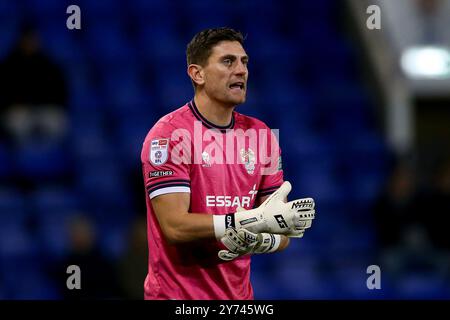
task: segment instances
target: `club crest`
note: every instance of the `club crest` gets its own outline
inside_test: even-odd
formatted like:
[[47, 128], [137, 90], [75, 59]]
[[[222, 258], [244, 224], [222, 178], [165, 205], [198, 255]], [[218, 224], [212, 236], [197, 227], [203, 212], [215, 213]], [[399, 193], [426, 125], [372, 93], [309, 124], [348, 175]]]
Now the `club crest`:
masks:
[[249, 174], [253, 174], [255, 170], [255, 155], [252, 149], [248, 148], [248, 150], [242, 149], [240, 151], [241, 159], [248, 173]]
[[211, 167], [210, 157], [208, 153], [205, 150], [202, 154], [202, 159], [203, 163], [202, 166], [205, 167]]

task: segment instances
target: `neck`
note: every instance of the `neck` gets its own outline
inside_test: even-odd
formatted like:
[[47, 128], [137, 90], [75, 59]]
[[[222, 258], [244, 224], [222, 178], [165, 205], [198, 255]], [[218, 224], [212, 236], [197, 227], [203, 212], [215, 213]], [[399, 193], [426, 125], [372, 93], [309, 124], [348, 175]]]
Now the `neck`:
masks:
[[209, 121], [218, 126], [225, 126], [229, 125], [232, 119], [232, 115], [234, 108], [228, 105], [225, 105], [215, 100], [210, 99], [206, 94], [202, 93], [196, 93], [194, 97], [194, 101], [201, 115]]

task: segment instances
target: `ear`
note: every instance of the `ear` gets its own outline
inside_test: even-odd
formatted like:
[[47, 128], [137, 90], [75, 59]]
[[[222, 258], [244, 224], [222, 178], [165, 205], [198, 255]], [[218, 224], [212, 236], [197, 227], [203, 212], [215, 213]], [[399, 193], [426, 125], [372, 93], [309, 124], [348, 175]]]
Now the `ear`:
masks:
[[204, 71], [202, 67], [202, 66], [196, 64], [192, 64], [188, 66], [187, 72], [192, 81], [198, 85], [203, 85], [205, 81], [204, 76]]

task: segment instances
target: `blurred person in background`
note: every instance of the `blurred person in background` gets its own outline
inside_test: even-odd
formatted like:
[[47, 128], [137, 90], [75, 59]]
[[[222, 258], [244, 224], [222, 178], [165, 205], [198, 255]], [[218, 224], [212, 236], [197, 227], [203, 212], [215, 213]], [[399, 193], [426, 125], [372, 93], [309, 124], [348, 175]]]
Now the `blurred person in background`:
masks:
[[422, 212], [430, 212], [430, 214], [423, 214], [423, 225], [425, 226], [428, 236], [431, 240], [435, 248], [442, 250], [448, 254], [450, 254], [450, 237], [448, 233], [448, 226], [450, 223], [450, 159], [447, 159], [439, 164], [432, 177], [430, 186], [423, 197], [423, 202], [421, 208]]
[[378, 231], [378, 236], [380, 247], [383, 252], [399, 245], [407, 228], [418, 223], [418, 208], [415, 202], [416, 191], [416, 178], [413, 171], [407, 164], [400, 162], [393, 170], [385, 188], [375, 203], [374, 210], [376, 225]]
[[67, 185], [73, 181], [73, 168], [71, 164], [71, 150], [68, 144], [69, 139], [68, 130], [68, 101], [66, 83], [62, 69], [41, 49], [40, 37], [35, 29], [31, 25], [27, 24], [21, 28], [18, 40], [11, 52], [0, 65], [0, 85], [2, 92], [0, 96], [0, 140], [5, 147], [13, 164], [11, 183], [26, 193], [37, 189], [38, 185], [49, 184]]
[[[68, 224], [69, 246], [68, 252], [62, 260], [54, 270], [55, 282], [60, 288], [61, 296], [65, 299], [114, 299], [119, 297], [117, 278], [112, 262], [105, 256], [99, 247], [97, 239], [98, 237], [94, 224], [85, 214], [80, 214], [70, 219]], [[75, 265], [79, 267], [81, 272], [81, 289], [75, 289], [69, 290], [66, 286], [66, 281], [69, 275], [66, 272], [67, 267], [71, 265]]]
[[67, 131], [67, 94], [66, 83], [61, 69], [41, 49], [39, 34], [29, 25], [22, 26], [22, 28], [16, 45], [0, 66], [0, 84], [2, 91], [0, 103], [1, 117], [1, 126], [6, 142], [14, 147], [33, 142], [46, 143], [52, 143], [61, 139]]
[[127, 239], [127, 247], [124, 254], [118, 262], [118, 278], [123, 298], [130, 299], [141, 300], [143, 295], [143, 289], [142, 284], [147, 273], [147, 263], [148, 259], [147, 242], [147, 236], [146, 221], [144, 217], [138, 216], [132, 224], [129, 230], [129, 236]]
[[426, 231], [430, 224], [434, 226], [439, 220], [435, 219], [442, 207], [435, 207], [436, 212], [430, 199], [424, 198], [416, 176], [411, 166], [406, 162], [400, 161], [394, 168], [386, 188], [375, 203], [374, 210], [377, 232], [380, 248], [380, 258], [387, 273], [395, 278], [406, 276], [412, 273], [423, 274], [439, 274], [444, 275], [448, 266], [448, 258], [432, 242], [433, 234]]

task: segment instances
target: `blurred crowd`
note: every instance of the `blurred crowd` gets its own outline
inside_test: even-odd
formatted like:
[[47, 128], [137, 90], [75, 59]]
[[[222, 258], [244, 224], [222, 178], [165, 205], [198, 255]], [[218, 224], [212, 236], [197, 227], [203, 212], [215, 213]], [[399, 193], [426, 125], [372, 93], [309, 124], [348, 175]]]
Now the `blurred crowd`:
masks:
[[435, 277], [444, 283], [450, 279], [450, 238], [448, 234], [447, 226], [450, 221], [450, 161], [446, 159], [440, 161], [433, 172], [425, 178], [419, 174], [412, 163], [407, 160], [400, 160], [393, 166], [392, 173], [387, 182], [385, 188], [375, 203], [374, 210], [379, 248], [379, 258], [388, 276], [394, 278], [405, 276]]
[[[0, 99], [0, 145], [10, 158], [19, 161], [30, 152], [40, 157], [29, 161], [43, 161], [57, 153], [56, 166], [51, 165], [47, 168], [36, 168], [32, 164], [15, 166], [13, 172], [4, 175], [5, 180], [1, 184], [2, 191], [5, 187], [16, 190], [22, 197], [28, 197], [42, 189], [75, 188], [76, 166], [71, 162], [74, 156], [70, 154], [70, 114], [68, 110], [68, 92], [64, 69], [42, 50], [39, 34], [31, 25], [23, 24], [16, 43], [0, 65], [0, 85], [2, 92]], [[125, 243], [121, 256], [113, 258], [102, 250], [99, 244], [99, 233], [88, 207], [80, 205], [71, 208], [72, 212], [56, 212], [58, 226], [67, 241], [63, 254], [50, 257], [43, 247], [36, 251], [44, 261], [43, 272], [54, 290], [48, 297], [53, 298], [76, 299], [143, 299], [143, 281], [146, 275], [147, 259], [145, 204], [138, 167], [129, 186], [136, 195], [135, 207], [140, 210], [130, 214], [133, 218], [127, 227], [124, 239]], [[67, 268], [71, 265], [79, 265], [82, 275], [82, 290], [67, 290], [66, 281], [68, 277]], [[37, 228], [43, 221], [35, 221], [40, 218], [28, 213], [25, 218], [26, 232], [35, 238], [39, 238]], [[2, 221], [17, 219], [14, 212], [2, 212]], [[12, 237], [9, 242], [13, 246], [17, 245]], [[44, 232], [53, 232], [50, 228]]]
[[[415, 297], [413, 293], [423, 288], [424, 296], [437, 297], [450, 295], [450, 290], [446, 284], [450, 282], [450, 240], [446, 228], [449, 221], [450, 199], [450, 152], [448, 151], [449, 131], [441, 129], [450, 124], [445, 111], [435, 105], [448, 105], [449, 98], [441, 94], [422, 95], [410, 88], [411, 111], [414, 119], [412, 124], [414, 140], [412, 147], [405, 152], [392, 152], [393, 158], [388, 177], [374, 204], [372, 212], [376, 222], [378, 249], [378, 257], [390, 280], [401, 279], [404, 283], [405, 297]], [[395, 55], [399, 57], [405, 49], [420, 46], [435, 46], [448, 47], [450, 43], [449, 20], [450, 0], [408, 0], [390, 1], [380, 0], [375, 2], [381, 6], [385, 21], [385, 31]], [[438, 82], [431, 83], [429, 87], [438, 86]], [[405, 77], [403, 81], [407, 84], [409, 79]]]

